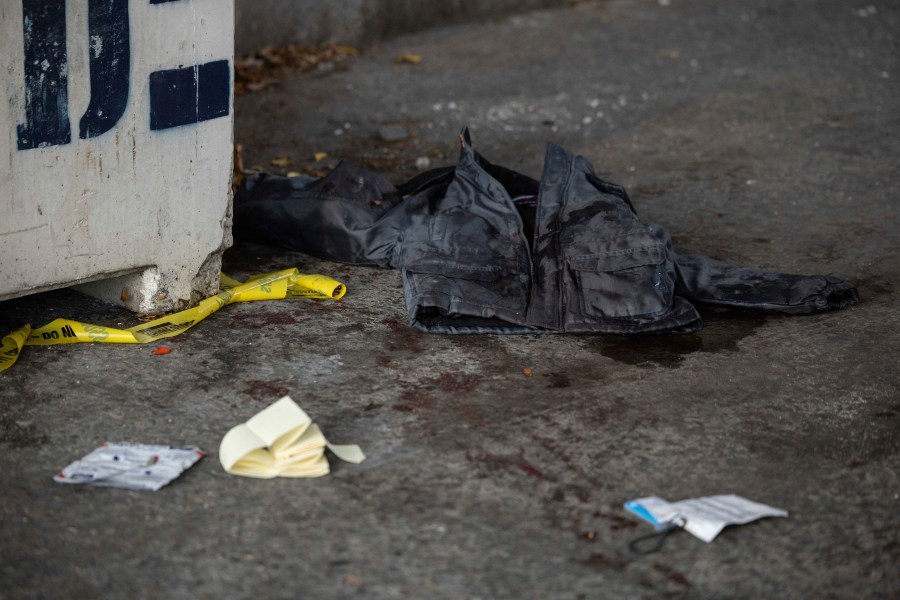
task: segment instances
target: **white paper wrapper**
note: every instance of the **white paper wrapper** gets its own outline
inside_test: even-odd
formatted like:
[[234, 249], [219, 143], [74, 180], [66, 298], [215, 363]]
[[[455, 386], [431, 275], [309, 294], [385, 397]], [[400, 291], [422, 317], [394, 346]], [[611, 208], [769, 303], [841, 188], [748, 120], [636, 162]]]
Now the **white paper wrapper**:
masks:
[[683, 528], [696, 537], [709, 544], [726, 526], [744, 524], [766, 517], [787, 517], [789, 512], [771, 506], [751, 501], [737, 495], [720, 495], [696, 498], [670, 503], [660, 498], [653, 496], [630, 501], [624, 506], [630, 511], [651, 523], [658, 528], [663, 528], [677, 521], [685, 523]]
[[79, 460], [72, 463], [55, 476], [54, 480], [60, 483], [156, 491], [169, 483], [206, 455], [196, 446], [177, 447], [162, 445], [150, 445], [127, 443], [107, 443]]

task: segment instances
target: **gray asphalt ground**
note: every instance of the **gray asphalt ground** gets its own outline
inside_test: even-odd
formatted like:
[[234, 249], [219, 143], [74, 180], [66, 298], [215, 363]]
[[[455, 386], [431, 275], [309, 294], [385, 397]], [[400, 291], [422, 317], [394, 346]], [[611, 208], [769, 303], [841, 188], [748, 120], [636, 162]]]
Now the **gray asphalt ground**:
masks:
[[[433, 166], [455, 161], [457, 130], [469, 123], [477, 148], [493, 161], [538, 176], [546, 140], [585, 155], [605, 178], [626, 185], [641, 217], [670, 227], [679, 250], [787, 272], [836, 274], [857, 283], [862, 301], [846, 310], [801, 318], [706, 310], [704, 332], [687, 337], [545, 336], [434, 336], [408, 327], [398, 272], [340, 265], [275, 248], [239, 245], [226, 254], [225, 272], [238, 277], [292, 266], [341, 278], [350, 290], [342, 302], [285, 301], [231, 305], [170, 342], [172, 354], [155, 357], [152, 346], [81, 345], [26, 348], [18, 364], [0, 376], [0, 598], [887, 598], [900, 596], [900, 436], [897, 194], [900, 117], [900, 4], [842, 1], [611, 1], [417, 33], [368, 49], [346, 69], [289, 77], [273, 88], [236, 99], [236, 140], [244, 145], [245, 164], [266, 166], [274, 156], [291, 155], [299, 172], [310, 173], [341, 157], [378, 169], [397, 182], [414, 173], [416, 160], [426, 156]], [[359, 443], [369, 457], [361, 466], [333, 462], [332, 474], [322, 479], [263, 481], [229, 476], [217, 462], [222, 434], [286, 393], [299, 402], [335, 443]], [[654, 556], [634, 556], [626, 544], [651, 529], [621, 508], [625, 500], [653, 494], [672, 500], [729, 492], [786, 509], [791, 516], [727, 529], [711, 545], [678, 533]], [[50, 477], [106, 440], [200, 445], [210, 455], [170, 485], [155, 493], [58, 485]], [[135, 316], [66, 290], [0, 303], [0, 332], [62, 316], [103, 325], [135, 325]], [[389, 123], [405, 127], [408, 138], [388, 144], [377, 131]], [[421, 64], [396, 64], [402, 53], [420, 54]]]

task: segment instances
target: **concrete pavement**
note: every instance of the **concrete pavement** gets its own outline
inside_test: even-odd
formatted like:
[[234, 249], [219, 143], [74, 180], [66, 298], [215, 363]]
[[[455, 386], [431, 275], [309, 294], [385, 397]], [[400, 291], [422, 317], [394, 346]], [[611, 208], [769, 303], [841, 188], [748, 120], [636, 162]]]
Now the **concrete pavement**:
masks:
[[[800, 318], [705, 310], [706, 327], [698, 336], [629, 338], [610, 336], [436, 336], [417, 333], [406, 322], [398, 272], [333, 264], [279, 249], [247, 245], [227, 251], [225, 271], [236, 277], [293, 266], [339, 278], [350, 290], [341, 302], [284, 301], [230, 306], [169, 343], [172, 354], [154, 357], [151, 346], [80, 345], [27, 348], [17, 365], [1, 375], [0, 597], [17, 598], [886, 598], [900, 594], [898, 335], [897, 143], [900, 9], [880, 2], [874, 12], [842, 2], [614, 0], [440, 29], [382, 42], [339, 72], [291, 77], [263, 92], [236, 99], [236, 141], [243, 143], [245, 164], [266, 166], [274, 156], [289, 155], [301, 172], [328, 168], [314, 153], [353, 160], [399, 181], [416, 172], [415, 161], [425, 156], [433, 166], [455, 161], [457, 128], [471, 124], [476, 147], [493, 161], [538, 176], [545, 141], [553, 141], [589, 158], [605, 178], [626, 185], [641, 217], [670, 227], [678, 249], [782, 271], [837, 274], [858, 284], [862, 303], [843, 311]], [[326, 479], [261, 481], [228, 476], [218, 465], [216, 450], [224, 432], [288, 392], [335, 442], [359, 443], [370, 458], [359, 466], [336, 463]], [[730, 492], [789, 510], [791, 516], [728, 529], [710, 545], [678, 533], [654, 556], [630, 554], [627, 542], [650, 529], [621, 508], [625, 500], [653, 494], [672, 500]], [[58, 470], [105, 441], [198, 444], [211, 455], [157, 493], [65, 487], [50, 480]], [[65, 316], [91, 323], [134, 325], [134, 316], [64, 289], [0, 304], [0, 332]], [[378, 136], [379, 127], [402, 124], [409, 136], [389, 144]], [[421, 55], [421, 64], [396, 64], [403, 52]]]

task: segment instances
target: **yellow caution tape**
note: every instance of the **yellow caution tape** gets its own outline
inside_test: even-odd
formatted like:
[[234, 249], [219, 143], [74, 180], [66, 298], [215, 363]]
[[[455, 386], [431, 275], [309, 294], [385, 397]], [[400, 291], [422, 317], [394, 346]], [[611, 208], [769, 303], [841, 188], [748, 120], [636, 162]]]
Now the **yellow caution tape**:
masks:
[[226, 305], [237, 302], [281, 299], [285, 298], [340, 299], [346, 292], [346, 288], [342, 283], [326, 276], [302, 274], [294, 268], [250, 277], [244, 284], [221, 273], [219, 293], [202, 301], [195, 307], [124, 330], [82, 323], [66, 319], [57, 319], [35, 330], [28, 325], [2, 338], [0, 345], [0, 372], [14, 365], [24, 345], [49, 345], [88, 342], [142, 344], [175, 336], [185, 331]]
[[0, 345], [0, 371], [7, 369], [15, 363], [22, 348], [25, 344], [30, 334], [31, 330], [30, 325], [25, 325], [20, 329], [2, 338]]

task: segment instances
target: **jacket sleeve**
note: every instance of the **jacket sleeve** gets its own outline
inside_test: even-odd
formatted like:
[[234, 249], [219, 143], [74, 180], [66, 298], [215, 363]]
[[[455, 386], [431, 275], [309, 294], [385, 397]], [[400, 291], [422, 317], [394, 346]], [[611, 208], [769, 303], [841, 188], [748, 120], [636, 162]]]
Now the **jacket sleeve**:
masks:
[[305, 177], [283, 177], [265, 174], [254, 174], [245, 179], [235, 193], [233, 234], [236, 240], [278, 245], [321, 258], [351, 264], [390, 267], [399, 236], [401, 211], [396, 209], [403, 199], [394, 186], [380, 175], [342, 162], [332, 173], [321, 179]]
[[851, 284], [833, 276], [783, 274], [763, 271], [747, 267], [738, 266], [698, 255], [679, 255], [677, 259], [678, 277], [675, 293], [697, 303], [732, 307], [764, 310], [794, 314], [809, 314], [822, 311], [839, 309], [858, 303], [858, 290]]

